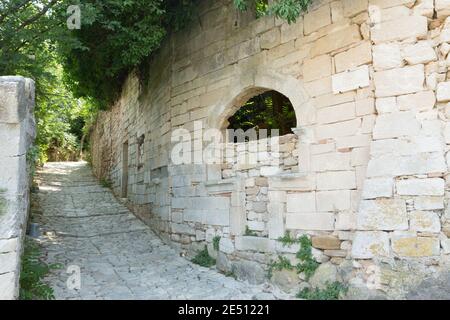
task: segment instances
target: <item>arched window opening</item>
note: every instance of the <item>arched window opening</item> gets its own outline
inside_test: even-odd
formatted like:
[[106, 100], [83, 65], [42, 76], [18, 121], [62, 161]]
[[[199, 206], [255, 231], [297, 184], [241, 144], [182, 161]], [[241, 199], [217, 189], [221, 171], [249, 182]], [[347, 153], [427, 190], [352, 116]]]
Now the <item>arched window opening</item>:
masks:
[[254, 128], [260, 137], [259, 132], [262, 128], [267, 130], [267, 136], [271, 136], [271, 130], [278, 129], [280, 136], [294, 133], [291, 130], [297, 126], [297, 122], [294, 109], [289, 99], [281, 93], [271, 90], [255, 96], [250, 99], [232, 116], [228, 120], [229, 125], [227, 129], [236, 130], [241, 129], [245, 131]]

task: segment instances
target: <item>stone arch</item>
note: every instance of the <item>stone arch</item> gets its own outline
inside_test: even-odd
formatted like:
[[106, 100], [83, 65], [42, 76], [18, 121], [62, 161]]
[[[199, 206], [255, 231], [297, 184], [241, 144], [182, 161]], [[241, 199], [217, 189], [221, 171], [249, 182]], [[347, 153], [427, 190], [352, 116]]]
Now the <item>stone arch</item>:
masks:
[[227, 127], [227, 119], [231, 116], [248, 100], [254, 96], [270, 90], [278, 91], [290, 100], [295, 111], [297, 120], [297, 127], [307, 126], [313, 124], [315, 120], [315, 111], [312, 101], [304, 88], [302, 81], [299, 80], [292, 76], [283, 74], [273, 71], [264, 71], [266, 72], [257, 71], [249, 79], [245, 80], [240, 79], [238, 74], [236, 81], [232, 81], [228, 91], [213, 107], [208, 119], [209, 128], [214, 128], [223, 129]]

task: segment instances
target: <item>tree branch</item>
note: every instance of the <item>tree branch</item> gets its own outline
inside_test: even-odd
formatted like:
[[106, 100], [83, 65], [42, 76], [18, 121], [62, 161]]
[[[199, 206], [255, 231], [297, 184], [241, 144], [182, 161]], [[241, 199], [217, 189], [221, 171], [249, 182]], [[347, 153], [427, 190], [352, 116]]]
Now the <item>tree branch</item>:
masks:
[[55, 5], [58, 1], [59, 0], [52, 0], [39, 12], [35, 15], [26, 20], [19, 26], [17, 30], [18, 30], [22, 29], [28, 25], [29, 25], [36, 21], [48, 12], [49, 9]]
[[30, 0], [25, 0], [23, 1], [17, 5], [11, 8], [9, 8], [3, 12], [0, 16], [0, 23], [2, 23], [11, 12], [15, 12], [19, 10], [32, 1]]

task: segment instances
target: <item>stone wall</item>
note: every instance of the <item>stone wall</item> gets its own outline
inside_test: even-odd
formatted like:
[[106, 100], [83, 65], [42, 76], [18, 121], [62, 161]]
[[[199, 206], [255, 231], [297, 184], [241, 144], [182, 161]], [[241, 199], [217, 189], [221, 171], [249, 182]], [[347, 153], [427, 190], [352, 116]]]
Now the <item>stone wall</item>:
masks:
[[19, 77], [0, 77], [0, 163], [2, 168], [0, 172], [0, 300], [7, 299], [14, 299], [18, 297], [20, 265], [23, 239], [26, 227], [29, 205], [30, 176], [27, 161], [27, 153], [35, 137], [34, 108], [34, 84], [32, 80]]
[[[450, 144], [448, 54], [450, 50], [450, 2], [442, 0], [338, 0], [316, 0], [305, 15], [292, 24], [270, 17], [256, 19], [236, 11], [231, 1], [203, 1], [199, 19], [184, 31], [171, 35], [151, 62], [148, 82], [140, 82], [135, 74], [129, 75], [120, 99], [109, 111], [101, 113], [91, 135], [94, 170], [98, 176], [111, 179], [116, 193], [127, 196], [130, 207], [165, 239], [187, 248], [200, 248], [207, 242], [210, 253], [218, 257], [218, 267], [227, 271], [231, 270], [256, 282], [263, 281], [264, 266], [280, 253], [295, 261], [294, 249], [284, 247], [276, 240], [287, 231], [296, 236], [306, 234], [312, 237], [316, 260], [339, 270], [355, 291], [368, 289], [401, 298], [406, 290], [428, 275], [448, 268], [450, 250], [449, 239], [450, 218], [447, 207], [448, 191], [446, 155]], [[170, 161], [172, 132], [182, 127], [195, 137], [208, 128], [225, 129], [228, 118], [253, 95], [266, 90], [276, 90], [289, 98], [296, 112], [298, 127], [294, 129], [296, 142], [289, 158], [292, 167], [288, 170], [263, 165], [256, 169], [204, 164], [175, 165]], [[212, 243], [215, 236], [220, 236], [219, 253], [213, 251]], [[127, 194], [122, 192], [127, 175]], [[247, 227], [257, 233], [248, 236]], [[193, 151], [201, 147], [193, 141]]]

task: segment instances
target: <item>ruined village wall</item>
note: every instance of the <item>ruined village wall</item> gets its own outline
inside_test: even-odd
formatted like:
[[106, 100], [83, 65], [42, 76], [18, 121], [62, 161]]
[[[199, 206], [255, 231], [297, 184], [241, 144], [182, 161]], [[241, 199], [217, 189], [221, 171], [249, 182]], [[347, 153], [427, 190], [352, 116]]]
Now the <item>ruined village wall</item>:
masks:
[[[284, 247], [276, 240], [288, 230], [294, 235], [309, 234], [313, 241], [313, 253], [317, 261], [336, 266], [342, 279], [356, 288], [366, 288], [374, 265], [379, 269], [379, 289], [393, 296], [404, 294], [395, 287], [414, 285], [429, 274], [448, 269], [450, 249], [450, 212], [447, 208], [448, 190], [446, 155], [450, 141], [449, 111], [450, 91], [447, 56], [450, 49], [450, 2], [443, 0], [338, 0], [313, 1], [308, 13], [291, 25], [272, 17], [253, 18], [246, 14], [237, 12], [230, 1], [203, 1], [198, 19], [187, 29], [169, 37], [151, 63], [147, 82], [140, 82], [135, 74], [129, 75], [120, 99], [109, 111], [101, 113], [91, 135], [93, 163], [96, 176], [109, 178], [118, 197], [124, 194], [124, 161], [128, 161], [126, 194], [130, 208], [165, 239], [186, 248], [200, 249], [206, 242], [212, 255], [217, 256], [219, 268], [232, 271], [255, 282], [264, 281], [266, 265], [280, 253], [295, 263], [296, 248]], [[226, 129], [226, 121], [247, 99], [264, 90], [276, 90], [289, 97], [297, 116], [296, 136], [287, 142], [289, 168], [271, 165], [270, 161], [246, 168], [202, 164], [174, 165], [170, 162], [172, 132], [179, 128], [188, 129], [194, 137], [194, 122], [201, 121], [203, 130], [210, 128]], [[212, 243], [215, 236], [220, 236], [219, 253], [214, 251]], [[419, 271], [405, 273], [411, 266]]]

